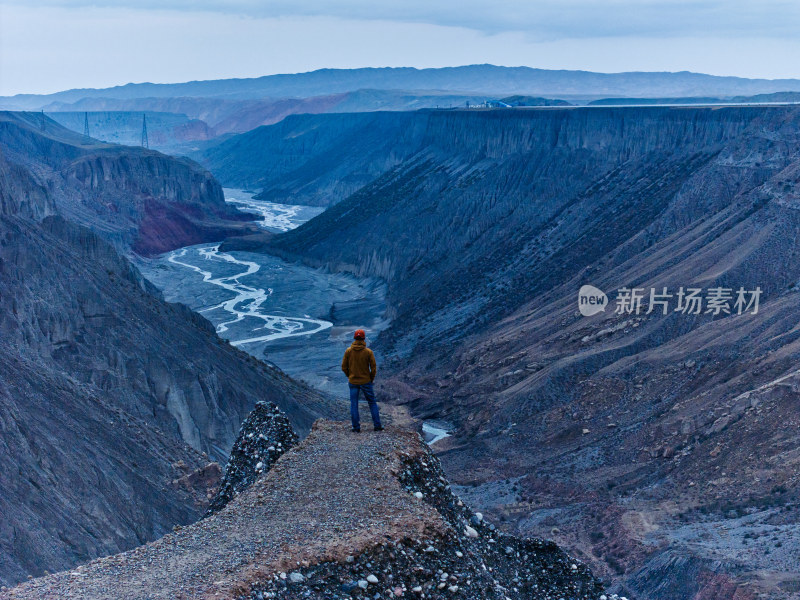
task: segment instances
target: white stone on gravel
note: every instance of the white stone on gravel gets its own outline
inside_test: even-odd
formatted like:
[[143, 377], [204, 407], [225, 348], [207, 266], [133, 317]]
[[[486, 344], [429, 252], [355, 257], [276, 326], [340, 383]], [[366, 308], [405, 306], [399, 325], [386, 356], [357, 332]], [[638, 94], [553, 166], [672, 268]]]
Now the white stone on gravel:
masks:
[[299, 583], [305, 580], [305, 578], [301, 573], [297, 572], [293, 572], [289, 574], [289, 578], [291, 582], [295, 583]]
[[370, 574], [366, 579], [369, 583], [373, 584], [377, 584], [379, 581], [377, 577], [373, 574]]
[[478, 533], [475, 529], [468, 525], [465, 528], [465, 533], [468, 537], [472, 538], [476, 538], [478, 537]]

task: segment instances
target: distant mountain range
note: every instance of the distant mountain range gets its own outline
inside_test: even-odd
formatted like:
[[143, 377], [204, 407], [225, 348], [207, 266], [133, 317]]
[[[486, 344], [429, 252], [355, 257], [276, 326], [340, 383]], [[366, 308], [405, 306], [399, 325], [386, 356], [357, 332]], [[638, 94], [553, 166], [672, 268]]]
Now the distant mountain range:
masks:
[[762, 80], [714, 76], [695, 73], [641, 72], [607, 74], [582, 71], [562, 71], [486, 65], [432, 69], [398, 68], [326, 69], [306, 73], [273, 75], [249, 79], [228, 79], [169, 84], [140, 83], [101, 89], [73, 89], [46, 95], [26, 94], [0, 98], [0, 109], [41, 111], [70, 129], [83, 133], [84, 113], [88, 111], [91, 136], [107, 142], [139, 145], [143, 112], [148, 114], [150, 147], [174, 154], [187, 154], [207, 147], [206, 141], [276, 123], [292, 114], [311, 114], [438, 109], [483, 106], [491, 108], [598, 105], [765, 103], [791, 103], [800, 101], [800, 80]]
[[381, 90], [434, 90], [463, 93], [501, 95], [589, 96], [594, 98], [612, 96], [645, 97], [730, 96], [792, 91], [800, 91], [800, 79], [752, 79], [685, 72], [647, 72], [601, 73], [585, 71], [551, 70], [523, 67], [507, 67], [484, 64], [453, 67], [420, 69], [408, 67], [389, 68], [323, 69], [305, 73], [270, 75], [256, 78], [211, 80], [169, 84], [135, 83], [103, 89], [73, 89], [46, 95], [26, 94], [0, 98], [0, 107], [10, 109], [39, 109], [53, 102], [71, 103], [86, 98], [109, 98], [120, 99], [190, 97], [222, 98], [232, 100], [274, 98], [302, 98], [348, 92], [364, 89]]

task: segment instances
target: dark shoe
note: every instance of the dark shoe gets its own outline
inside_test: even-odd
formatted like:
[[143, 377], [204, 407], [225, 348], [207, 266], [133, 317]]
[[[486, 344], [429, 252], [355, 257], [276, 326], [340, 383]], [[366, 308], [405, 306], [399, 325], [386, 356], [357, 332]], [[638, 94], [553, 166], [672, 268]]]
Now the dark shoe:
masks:
[[384, 427], [382, 426], [376, 426], [378, 427], [374, 427], [374, 431], [383, 431], [384, 429]]
[[360, 428], [354, 428], [353, 427], [352, 432], [357, 433], [359, 433], [361, 431]]

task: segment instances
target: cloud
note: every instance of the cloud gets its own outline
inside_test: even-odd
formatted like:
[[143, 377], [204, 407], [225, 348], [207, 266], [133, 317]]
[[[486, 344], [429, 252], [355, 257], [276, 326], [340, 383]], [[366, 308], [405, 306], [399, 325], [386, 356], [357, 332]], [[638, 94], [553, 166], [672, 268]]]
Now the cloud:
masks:
[[[481, 0], [435, 1], [427, 0], [406, 0], [402, 2], [383, 2], [370, 0], [44, 0], [36, 4], [72, 8], [99, 7], [151, 10], [201, 11], [260, 18], [303, 17], [330, 17], [347, 20], [376, 20], [466, 28], [488, 34], [507, 32], [522, 32], [537, 41], [625, 36], [646, 37], [674, 37], [704, 35], [727, 37], [746, 34], [755, 37], [794, 37], [800, 29], [800, 2], [784, 0], [596, 0], [506, 0], [498, 3]], [[29, 0], [6, 0], [10, 3], [29, 5]]]
[[[641, 12], [620, 24], [607, 17], [602, 24], [592, 28], [589, 15], [572, 18], [565, 12], [558, 17], [564, 24], [560, 31], [552, 24], [550, 33], [518, 26], [494, 34], [497, 28], [456, 26], [404, 19], [372, 18], [378, 9], [357, 18], [311, 15], [255, 17], [259, 7], [244, 0], [224, 4], [227, 12], [208, 0], [194, 0], [190, 5], [182, 0], [160, 0], [157, 11], [153, 0], [139, 0], [135, 9], [115, 1], [113, 7], [80, 6], [81, 0], [43, 0], [14, 4], [0, 4], [0, 95], [49, 92], [78, 87], [105, 87], [133, 82], [173, 82], [298, 72], [316, 69], [395, 66], [438, 67], [480, 63], [553, 69], [577, 69], [606, 72], [635, 71], [690, 71], [750, 77], [797, 78], [800, 74], [795, 56], [800, 55], [800, 37], [778, 35], [778, 25], [767, 35], [753, 26], [745, 32], [725, 35], [689, 23], [694, 34], [649, 24], [651, 29], [633, 27], [634, 20], [646, 20]], [[460, 20], [478, 19], [478, 7], [467, 0]], [[491, 12], [497, 23], [514, 21], [494, 5]], [[426, 20], [443, 19], [448, 15], [426, 14]], [[579, 4], [565, 0], [564, 11]], [[358, 1], [345, 4], [354, 11]], [[719, 6], [709, 1], [706, 11]], [[307, 2], [302, 10], [312, 12]], [[194, 9], [200, 1], [203, 11]]]

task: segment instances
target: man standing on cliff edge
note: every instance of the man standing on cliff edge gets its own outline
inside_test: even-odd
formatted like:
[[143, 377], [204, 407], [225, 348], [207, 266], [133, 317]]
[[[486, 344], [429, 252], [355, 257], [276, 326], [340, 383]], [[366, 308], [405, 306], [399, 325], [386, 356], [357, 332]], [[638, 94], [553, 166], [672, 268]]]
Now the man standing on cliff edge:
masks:
[[342, 362], [342, 370], [348, 378], [350, 393], [352, 428], [352, 432], [360, 432], [360, 418], [358, 405], [359, 393], [363, 392], [365, 398], [369, 405], [375, 431], [383, 431], [375, 397], [373, 385], [377, 369], [374, 353], [366, 346], [365, 339], [366, 335], [364, 329], [357, 329], [354, 334], [354, 340], [349, 348], [345, 352]]

